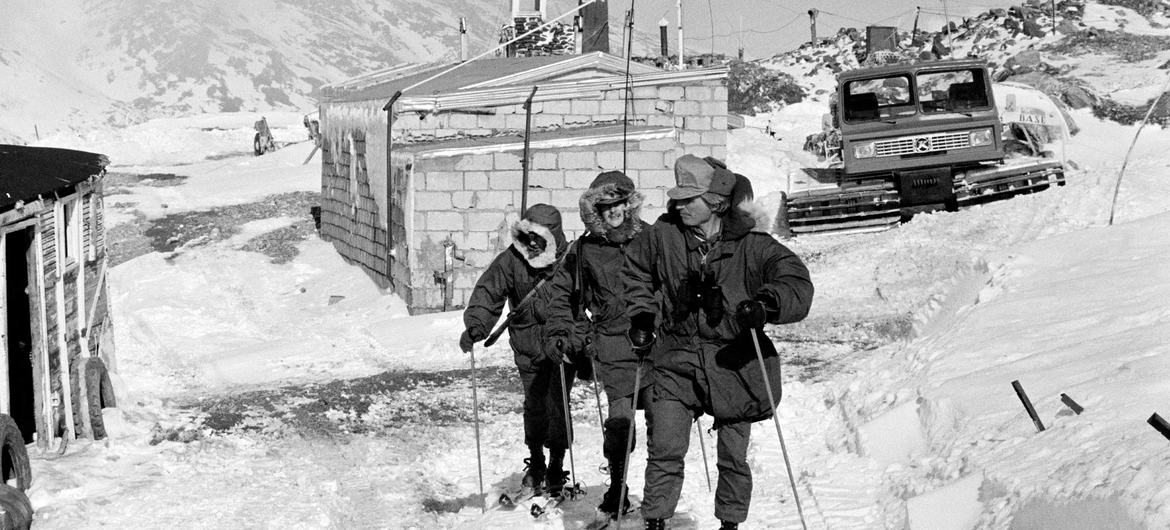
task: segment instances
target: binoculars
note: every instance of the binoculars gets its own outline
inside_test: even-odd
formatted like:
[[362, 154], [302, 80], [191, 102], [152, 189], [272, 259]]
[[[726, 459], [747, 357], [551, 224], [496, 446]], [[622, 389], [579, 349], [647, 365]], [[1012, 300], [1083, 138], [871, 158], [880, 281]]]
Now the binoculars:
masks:
[[706, 316], [707, 324], [714, 327], [722, 320], [725, 312], [722, 288], [718, 285], [715, 275], [710, 271], [688, 271], [687, 277], [683, 282], [679, 290], [680, 298], [675, 317], [676, 321], [691, 314], [697, 314], [701, 309]]

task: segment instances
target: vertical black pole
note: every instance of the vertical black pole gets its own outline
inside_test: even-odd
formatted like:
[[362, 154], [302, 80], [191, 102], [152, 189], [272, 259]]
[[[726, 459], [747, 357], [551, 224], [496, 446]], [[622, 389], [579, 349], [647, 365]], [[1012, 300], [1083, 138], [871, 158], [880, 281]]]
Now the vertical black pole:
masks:
[[1018, 380], [1014, 380], [1011, 384], [1020, 400], [1023, 404], [1029, 416], [1035, 425], [1038, 431], [1043, 431], [1046, 429], [1038, 416], [1032, 404]]
[[660, 55], [668, 58], [669, 54], [667, 32], [668, 23], [664, 17], [659, 23], [660, 49]]
[[[626, 49], [625, 96], [623, 116], [623, 166], [622, 171], [626, 174], [628, 165], [627, 161], [628, 155], [627, 139], [628, 133], [628, 120], [631, 92], [630, 64], [632, 52], [633, 29], [634, 19], [634, 0], [631, 0], [631, 6], [627, 14], [626, 26], [627, 28]], [[681, 41], [680, 43], [680, 55], [681, 53]]]
[[522, 167], [521, 216], [527, 211], [527, 195], [529, 183], [530, 149], [530, 141], [532, 106], [532, 102], [538, 87], [534, 85], [523, 106], [526, 112], [526, 118], [523, 155], [521, 163]]

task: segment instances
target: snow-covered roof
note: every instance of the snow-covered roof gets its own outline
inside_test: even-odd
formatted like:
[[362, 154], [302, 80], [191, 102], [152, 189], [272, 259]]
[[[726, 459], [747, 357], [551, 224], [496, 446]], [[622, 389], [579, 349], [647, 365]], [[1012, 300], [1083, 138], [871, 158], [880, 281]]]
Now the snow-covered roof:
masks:
[[[495, 58], [481, 59], [464, 63], [435, 63], [424, 65], [401, 65], [379, 72], [368, 74], [322, 87], [324, 99], [336, 101], [357, 101], [388, 98], [400, 89], [404, 96], [442, 94], [465, 90], [530, 83], [536, 80], [564, 79], [599, 71], [611, 75], [625, 73], [625, 60], [601, 51], [589, 54], [572, 55]], [[632, 74], [654, 72], [658, 69], [632, 61], [629, 68]]]
[[0, 209], [6, 209], [20, 201], [28, 201], [58, 189], [77, 184], [103, 172], [109, 161], [104, 155], [82, 151], [56, 148], [34, 147], [0, 144]]

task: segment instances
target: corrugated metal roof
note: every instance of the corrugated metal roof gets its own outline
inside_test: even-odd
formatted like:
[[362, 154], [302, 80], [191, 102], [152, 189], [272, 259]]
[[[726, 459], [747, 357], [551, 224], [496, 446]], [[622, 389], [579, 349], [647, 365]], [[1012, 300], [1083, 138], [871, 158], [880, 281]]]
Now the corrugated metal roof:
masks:
[[106, 156], [94, 153], [67, 149], [6, 145], [0, 144], [0, 209], [6, 209], [20, 201], [31, 201], [42, 195], [50, 194], [56, 190], [77, 184], [102, 173], [109, 162]]
[[[559, 62], [572, 60], [578, 57], [568, 55], [481, 59], [467, 64], [447, 74], [428, 81], [403, 93], [414, 95], [451, 92], [467, 86]], [[389, 98], [397, 91], [411, 86], [456, 64], [436, 64], [419, 70], [411, 70], [405, 76], [384, 80], [347, 90], [344, 82], [333, 86], [323, 87], [322, 94], [324, 100], [339, 101], [362, 101]]]

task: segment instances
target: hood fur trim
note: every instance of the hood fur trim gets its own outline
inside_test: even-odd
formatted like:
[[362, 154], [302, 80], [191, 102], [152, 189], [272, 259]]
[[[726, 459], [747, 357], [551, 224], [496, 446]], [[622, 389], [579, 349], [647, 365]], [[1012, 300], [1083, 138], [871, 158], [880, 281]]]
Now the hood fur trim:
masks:
[[[545, 226], [523, 219], [513, 225], [512, 232], [512, 246], [534, 269], [542, 269], [551, 265], [557, 261], [557, 253], [558, 243], [549, 229]], [[544, 238], [546, 242], [545, 250], [537, 256], [530, 257], [526, 246], [520, 242], [518, 235], [527, 232], [534, 232]]]
[[597, 236], [603, 236], [609, 241], [615, 243], [623, 243], [630, 240], [642, 230], [640, 209], [645, 197], [636, 191], [631, 192], [627, 200], [626, 220], [618, 228], [611, 228], [606, 224], [599, 211], [597, 205], [598, 200], [616, 193], [616, 186], [612, 184], [607, 184], [600, 187], [587, 189], [579, 199], [580, 215], [584, 225], [589, 232]]
[[773, 220], [771, 215], [763, 204], [750, 200], [746, 200], [735, 206], [736, 208], [748, 215], [754, 223], [754, 225], [751, 231], [766, 234], [770, 234]]

